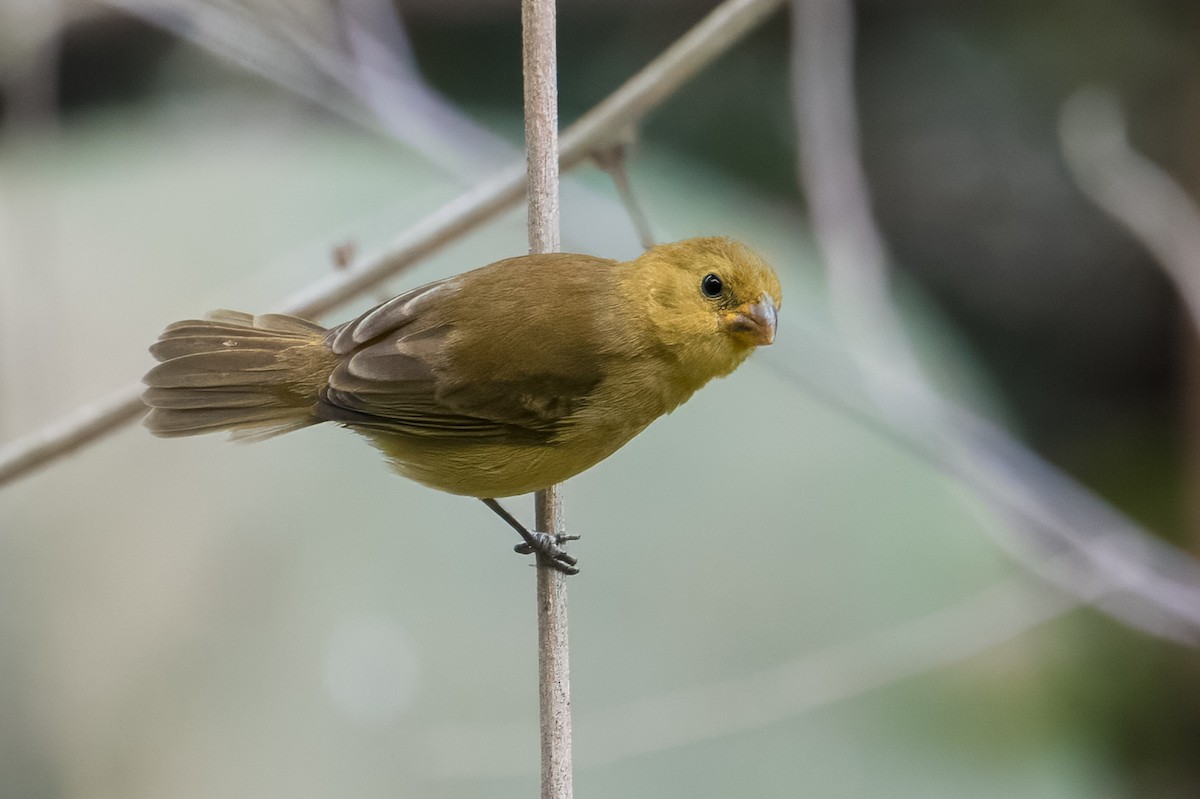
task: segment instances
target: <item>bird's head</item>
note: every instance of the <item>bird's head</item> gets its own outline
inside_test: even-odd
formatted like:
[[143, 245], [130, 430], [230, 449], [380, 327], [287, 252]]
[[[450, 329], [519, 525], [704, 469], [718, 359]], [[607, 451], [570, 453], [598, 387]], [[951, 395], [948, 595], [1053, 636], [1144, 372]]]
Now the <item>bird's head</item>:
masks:
[[775, 337], [782, 290], [775, 272], [757, 253], [737, 241], [719, 237], [704, 237], [656, 246], [635, 260], [628, 285], [634, 296], [630, 298], [635, 307], [647, 307], [647, 331], [675, 354], [687, 377], [699, 384], [732, 371], [759, 345], [771, 344]]

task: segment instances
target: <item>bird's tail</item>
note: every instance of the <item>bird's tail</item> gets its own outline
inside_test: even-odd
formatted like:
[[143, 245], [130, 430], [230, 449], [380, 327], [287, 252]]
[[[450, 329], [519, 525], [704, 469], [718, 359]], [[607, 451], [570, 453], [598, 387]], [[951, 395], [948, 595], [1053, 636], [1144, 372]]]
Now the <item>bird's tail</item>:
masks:
[[188, 320], [169, 325], [150, 351], [160, 363], [146, 375], [143, 399], [151, 409], [143, 423], [156, 435], [166, 437], [183, 436], [229, 430], [238, 438], [265, 438], [319, 422], [314, 413], [317, 397], [338, 359], [323, 342], [327, 330], [317, 325], [289, 315], [253, 315], [219, 310], [203, 320]]

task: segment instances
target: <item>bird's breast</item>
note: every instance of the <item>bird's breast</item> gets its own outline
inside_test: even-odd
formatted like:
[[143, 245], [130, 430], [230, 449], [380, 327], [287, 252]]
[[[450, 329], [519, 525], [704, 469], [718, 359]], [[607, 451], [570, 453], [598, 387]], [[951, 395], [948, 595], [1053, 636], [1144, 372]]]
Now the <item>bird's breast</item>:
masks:
[[401, 474], [429, 486], [452, 493], [478, 497], [503, 497], [532, 492], [571, 478], [609, 457], [657, 418], [677, 406], [692, 393], [661, 379], [650, 379], [637, 369], [612, 372], [585, 399], [549, 442], [492, 440], [450, 436], [414, 436], [379, 430], [362, 429]]

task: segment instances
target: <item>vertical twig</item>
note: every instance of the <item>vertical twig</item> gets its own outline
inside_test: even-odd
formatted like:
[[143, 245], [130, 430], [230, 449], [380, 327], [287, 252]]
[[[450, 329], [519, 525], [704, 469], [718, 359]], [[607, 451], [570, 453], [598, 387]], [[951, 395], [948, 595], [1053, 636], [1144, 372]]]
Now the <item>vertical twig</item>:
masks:
[[[555, 0], [522, 0], [522, 26], [526, 145], [528, 180], [528, 228], [531, 253], [552, 252], [559, 250], [559, 171], [555, 15]], [[541, 795], [543, 799], [569, 799], [572, 795], [571, 728], [566, 577], [539, 557], [537, 569], [537, 595], [540, 729], [541, 739]], [[560, 486], [552, 486], [535, 496], [537, 530], [553, 534], [564, 530]]]

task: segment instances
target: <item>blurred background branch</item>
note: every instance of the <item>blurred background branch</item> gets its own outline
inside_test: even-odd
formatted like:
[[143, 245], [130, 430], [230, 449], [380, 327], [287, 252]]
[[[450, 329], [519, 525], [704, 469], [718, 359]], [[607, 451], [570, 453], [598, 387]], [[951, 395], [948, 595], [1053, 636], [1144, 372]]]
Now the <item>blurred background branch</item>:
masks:
[[[830, 279], [831, 303], [849, 339], [866, 393], [899, 434], [989, 504], [1008, 524], [979, 526], [1031, 571], [1087, 602], [1094, 597], [1097, 580], [1105, 581], [1111, 594], [1101, 608], [1143, 631], [1193, 644], [1200, 642], [1200, 567], [1187, 552], [1169, 546], [1125, 519], [993, 425], [959, 409], [953, 414], [927, 379], [891, 301], [887, 248], [871, 213], [867, 181], [858, 157], [859, 139], [854, 82], [854, 6], [851, 0], [794, 0], [792, 70], [799, 137], [801, 183], [809, 201], [813, 231]], [[1071, 567], [1061, 568], [1063, 548], [1075, 555]], [[1055, 568], [1046, 568], [1046, 554], [1054, 555]]]
[[1131, 147], [1128, 140], [1125, 119], [1115, 96], [1111, 92], [1088, 87], [1071, 96], [1062, 106], [1059, 129], [1064, 155], [1074, 177], [1089, 199], [1131, 232], [1154, 257], [1156, 263], [1173, 283], [1196, 331], [1200, 333], [1200, 209], [1185, 190], [1166, 172]]
[[[843, 330], [863, 357], [875, 358], [906, 376], [920, 376], [920, 368], [891, 300], [887, 247], [871, 213], [868, 181], [859, 159], [860, 140], [854, 85], [855, 40], [853, 0], [793, 0], [791, 76], [798, 137], [797, 175], [809, 206], [809, 220], [829, 278], [831, 303]], [[895, 407], [882, 385], [877, 401], [883, 409]]]
[[346, 0], [336, 3], [277, 3], [264, 0], [101, 0], [214, 51], [236, 64], [357, 123], [380, 131], [413, 149], [465, 183], [475, 183], [482, 172], [492, 171], [518, 158], [519, 149], [471, 120], [459, 109], [430, 87], [420, 74], [401, 20], [393, 4], [381, 0]]

